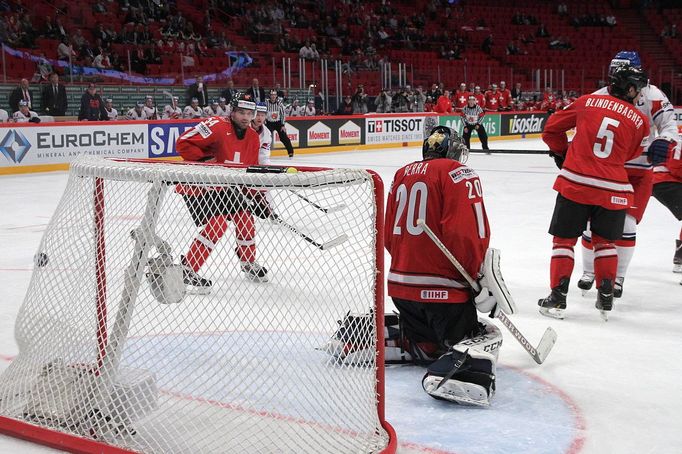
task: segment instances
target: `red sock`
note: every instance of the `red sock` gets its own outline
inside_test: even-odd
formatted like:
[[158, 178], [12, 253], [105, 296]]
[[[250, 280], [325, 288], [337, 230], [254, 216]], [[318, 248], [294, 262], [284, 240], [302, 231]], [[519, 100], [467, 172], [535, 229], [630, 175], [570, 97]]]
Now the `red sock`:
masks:
[[604, 238], [594, 234], [592, 239], [595, 252], [594, 266], [595, 274], [595, 279], [598, 286], [601, 284], [602, 280], [607, 279], [613, 282], [615, 281], [618, 263], [618, 257], [615, 244]]
[[198, 271], [205, 262], [216, 245], [216, 244], [224, 234], [228, 227], [228, 218], [222, 215], [211, 217], [199, 235], [193, 241], [185, 257], [186, 261], [186, 265], [190, 266], [194, 271]]
[[250, 262], [254, 262], [256, 258], [255, 233], [255, 227], [253, 215], [250, 212], [242, 211], [233, 215], [232, 219], [235, 225], [236, 232], [236, 241], [237, 245], [236, 252], [240, 261]]
[[563, 278], [570, 278], [574, 265], [574, 247], [577, 242], [577, 238], [562, 238], [554, 236], [553, 241], [553, 247], [550, 268], [550, 287], [553, 288], [557, 287]]

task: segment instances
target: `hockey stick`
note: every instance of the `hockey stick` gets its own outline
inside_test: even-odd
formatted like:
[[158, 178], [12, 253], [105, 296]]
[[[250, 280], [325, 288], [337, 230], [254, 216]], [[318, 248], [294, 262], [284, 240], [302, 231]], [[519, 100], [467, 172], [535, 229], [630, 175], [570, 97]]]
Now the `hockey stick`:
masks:
[[[543, 363], [553, 347], [557, 339], [557, 333], [550, 327], [548, 327], [542, 337], [537, 347], [534, 347], [503, 312], [501, 310], [496, 316], [530, 355], [536, 363], [541, 364]], [[460, 273], [468, 282], [475, 291], [481, 290], [478, 284], [473, 279], [425, 222], [423, 219], [418, 219], [417, 224], [421, 226], [426, 234], [451, 262]]]
[[327, 214], [342, 210], [346, 208], [346, 204], [341, 204], [334, 206], [326, 208], [319, 205], [313, 201], [293, 190], [288, 190], [292, 193], [312, 206], [317, 209]]
[[285, 227], [303, 239], [317, 248], [321, 250], [327, 250], [332, 248], [344, 242], [348, 239], [348, 235], [345, 233], [324, 243], [320, 243], [316, 241], [299, 230], [297, 228], [281, 219], [278, 215], [273, 213], [270, 217], [272, 219], [276, 222]]

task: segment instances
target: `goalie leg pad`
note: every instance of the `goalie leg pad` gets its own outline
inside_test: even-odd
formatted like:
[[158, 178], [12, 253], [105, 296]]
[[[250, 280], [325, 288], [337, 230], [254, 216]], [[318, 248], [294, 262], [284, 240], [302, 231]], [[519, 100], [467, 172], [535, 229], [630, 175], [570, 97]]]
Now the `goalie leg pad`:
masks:
[[375, 353], [374, 344], [375, 335], [374, 324], [374, 312], [370, 311], [367, 313], [359, 314], [355, 314], [348, 312], [343, 319], [338, 321], [339, 326], [334, 334], [322, 349], [336, 360], [339, 364], [352, 365], [365, 364], [372, 361]]
[[496, 362], [503, 339], [500, 329], [494, 324], [480, 317], [478, 320], [480, 330], [478, 334], [470, 338], [466, 338], [455, 345], [452, 348], [462, 352], [466, 351], [466, 349], [471, 349], [483, 353], [491, 354]]
[[492, 354], [471, 349], [461, 350], [453, 348], [429, 366], [427, 372], [423, 378], [422, 385], [425, 392], [436, 399], [449, 401], [464, 405], [483, 406], [489, 406], [495, 391], [495, 359]]
[[487, 287], [492, 294], [500, 308], [506, 314], [514, 314], [516, 311], [516, 306], [502, 276], [500, 268], [500, 250], [488, 247], [482, 267], [482, 272], [483, 276], [480, 280], [481, 287]]

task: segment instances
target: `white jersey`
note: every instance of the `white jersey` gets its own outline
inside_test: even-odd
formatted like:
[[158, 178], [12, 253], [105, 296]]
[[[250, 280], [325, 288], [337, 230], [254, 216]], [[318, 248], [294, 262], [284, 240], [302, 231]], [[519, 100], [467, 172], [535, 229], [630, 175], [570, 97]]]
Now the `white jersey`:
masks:
[[7, 111], [3, 109], [0, 109], [0, 122], [4, 123], [9, 121], [9, 115]]
[[216, 116], [225, 118], [227, 114], [227, 112], [223, 110], [219, 105], [215, 111], [212, 107], [213, 106], [208, 106], [203, 109], [204, 116], [207, 117], [211, 117]]
[[117, 120], [118, 118], [118, 113], [116, 109], [114, 108], [112, 108], [109, 110], [105, 108], [105, 110], [107, 113], [108, 120], [113, 121]]
[[266, 127], [263, 124], [260, 131], [256, 130], [259, 135], [260, 140], [259, 157], [259, 165], [270, 165], [271, 149], [273, 137], [272, 136], [272, 132]]
[[38, 117], [38, 115], [36, 112], [29, 110], [28, 115], [24, 115], [20, 110], [13, 114], [13, 118], [15, 122], [20, 123], [28, 122], [30, 120], [29, 119]]
[[137, 112], [135, 108], [131, 108], [126, 114], [126, 119], [129, 120], [146, 120], [147, 118], [146, 113], [144, 109], [141, 109], [139, 113]]
[[182, 110], [179, 106], [174, 107], [171, 105], [166, 105], [164, 109], [163, 118], [164, 119], [178, 119], [182, 118], [183, 114]]
[[201, 107], [197, 106], [196, 109], [189, 105], [184, 108], [183, 113], [183, 118], [187, 119], [191, 119], [202, 118], [204, 117], [203, 111]]
[[316, 110], [314, 106], [313, 107], [305, 106], [303, 109], [303, 116], [315, 116], [316, 114]]
[[291, 117], [302, 116], [303, 114], [303, 107], [299, 106], [290, 105], [285, 107], [285, 114], [287, 117]]
[[[639, 99], [636, 106], [648, 119], [650, 124], [650, 133], [648, 139], [649, 145], [655, 138], [663, 138], [675, 141], [679, 151], [681, 145], [674, 113], [674, 108], [664, 93], [657, 87], [653, 85], [649, 85], [642, 88]], [[647, 170], [652, 170], [652, 164], [648, 162], [645, 149], [642, 155], [626, 163], [624, 167], [632, 169]], [[602, 95], [608, 94], [608, 89], [605, 87], [594, 93]]]
[[146, 112], [147, 119], [154, 120], [158, 119], [160, 118], [156, 107], [149, 107], [145, 105], [142, 109]]

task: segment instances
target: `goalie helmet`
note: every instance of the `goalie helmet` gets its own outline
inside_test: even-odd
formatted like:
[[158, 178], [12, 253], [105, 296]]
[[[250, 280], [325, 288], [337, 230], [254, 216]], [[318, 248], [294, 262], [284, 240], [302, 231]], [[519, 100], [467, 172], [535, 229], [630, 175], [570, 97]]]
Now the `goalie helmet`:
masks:
[[236, 94], [232, 99], [230, 103], [233, 111], [238, 108], [247, 109], [247, 110], [256, 111], [256, 105], [254, 101], [253, 102], [253, 97], [249, 94], [241, 92]]
[[[629, 65], [623, 65], [615, 68], [609, 79], [609, 93], [613, 96], [625, 101], [631, 103], [642, 88], [648, 84], [648, 78], [645, 72], [642, 70]], [[634, 87], [636, 91], [635, 97], [630, 95], [630, 87]]]
[[615, 69], [619, 66], [628, 65], [636, 68], [641, 70], [641, 60], [638, 52], [634, 51], [619, 51], [611, 61], [609, 68], [609, 75], [611, 75]]
[[462, 141], [457, 132], [450, 128], [445, 126], [437, 126], [432, 129], [430, 135], [424, 141], [422, 151], [423, 159], [434, 158], [447, 158], [456, 160], [463, 164], [467, 161], [469, 150]]

